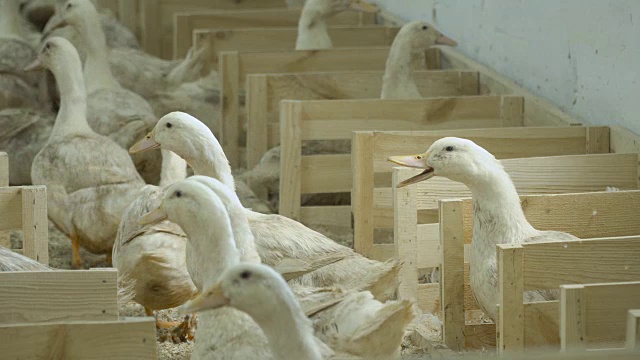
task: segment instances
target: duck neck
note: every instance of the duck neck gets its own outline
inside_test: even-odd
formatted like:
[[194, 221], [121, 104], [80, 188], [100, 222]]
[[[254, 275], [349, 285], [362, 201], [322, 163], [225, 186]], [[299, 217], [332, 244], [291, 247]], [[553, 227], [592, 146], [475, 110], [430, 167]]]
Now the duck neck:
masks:
[[197, 175], [209, 176], [218, 180], [235, 191], [235, 184], [229, 162], [222, 148], [211, 132], [207, 129], [208, 133], [200, 133], [201, 141], [191, 141], [192, 148], [189, 152], [189, 156], [184, 157]]
[[187, 177], [187, 168], [185, 160], [184, 160], [169, 150], [161, 149], [162, 157], [162, 163], [160, 180], [159, 185], [161, 187], [165, 187], [170, 185]]
[[49, 140], [72, 134], [79, 135], [91, 135], [95, 134], [89, 125], [86, 118], [87, 108], [85, 87], [81, 70], [81, 62], [77, 55], [71, 57], [51, 68], [59, 89], [61, 101], [60, 107]]
[[[500, 166], [500, 170], [492, 170], [474, 178], [473, 183], [468, 185], [472, 193], [474, 210], [474, 245], [481, 246], [490, 246], [494, 249], [496, 244], [507, 243], [515, 239], [520, 239], [532, 233], [536, 230], [530, 225], [525, 216], [520, 203], [520, 199], [515, 186], [508, 175]], [[495, 255], [495, 250], [491, 253]]]
[[[420, 94], [414, 81], [413, 76], [413, 69], [412, 62], [414, 54], [410, 38], [398, 36], [394, 42], [388, 56], [385, 69], [385, 73], [383, 79], [383, 83], [382, 98], [420, 98]], [[409, 91], [400, 91], [400, 89], [409, 89]]]
[[261, 263], [261, 259], [257, 251], [255, 243], [255, 238], [251, 230], [244, 207], [239, 202], [229, 210], [232, 228], [233, 228], [236, 246], [240, 254], [240, 260], [244, 263], [252, 263], [257, 264]]
[[19, 12], [20, 2], [16, 0], [0, 0], [0, 37], [5, 38], [16, 38], [21, 39], [22, 37], [20, 20], [21, 18]]
[[311, 50], [330, 49], [333, 47], [331, 39], [328, 33], [328, 29], [326, 21], [327, 15], [313, 3], [309, 3], [303, 10], [298, 25], [298, 35], [296, 43], [296, 50]]
[[85, 81], [88, 93], [90, 94], [97, 90], [107, 88], [120, 88], [111, 71], [108, 59], [109, 55], [109, 51], [107, 47], [106, 38], [101, 26], [100, 18], [97, 12], [84, 18], [78, 25], [78, 29], [82, 37], [86, 56], [84, 70]]
[[288, 287], [283, 286], [277, 291], [282, 298], [275, 302], [273, 308], [267, 312], [263, 312], [259, 315], [251, 315], [260, 326], [267, 337], [271, 349], [275, 359], [279, 360], [290, 359], [313, 360], [319, 360], [322, 358], [314, 337], [312, 325], [310, 320], [306, 316], [295, 299], [294, 295]]

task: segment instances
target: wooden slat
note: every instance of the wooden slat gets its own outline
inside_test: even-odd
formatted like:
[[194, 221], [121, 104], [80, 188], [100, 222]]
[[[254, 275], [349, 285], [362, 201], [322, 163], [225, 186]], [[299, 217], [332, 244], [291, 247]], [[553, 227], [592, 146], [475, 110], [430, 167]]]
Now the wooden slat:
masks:
[[464, 239], [461, 225], [463, 221], [463, 214], [462, 203], [442, 201], [439, 208], [440, 218], [440, 234], [441, 244], [447, 244], [443, 248], [443, 261], [441, 269], [441, 277], [443, 320], [443, 341], [451, 349], [457, 351], [462, 349], [465, 343], [464, 332], [464, 248]]
[[[563, 284], [579, 284], [599, 282], [632, 281], [640, 278], [640, 235], [622, 237], [589, 239], [578, 241], [548, 242], [522, 244], [525, 250], [523, 272], [525, 290], [534, 289], [554, 289]], [[601, 230], [606, 233], [606, 228]], [[629, 211], [637, 211], [630, 208]]]
[[57, 360], [68, 359], [157, 359], [157, 348], [155, 334], [155, 322], [152, 317], [98, 322], [83, 321], [79, 322], [61, 322], [46, 324], [32, 324], [0, 325], [0, 337], [2, 341], [2, 357], [8, 359], [53, 359]]
[[[224, 51], [279, 51], [294, 50], [298, 32], [297, 28], [266, 28], [262, 29], [195, 29], [194, 36], [198, 47], [204, 42], [208, 42], [214, 54]], [[399, 28], [375, 26], [338, 26], [327, 29], [333, 44], [333, 48], [351, 48], [364, 47], [387, 46], [391, 45]]]
[[[183, 58], [192, 44], [192, 35], [195, 29], [219, 29], [276, 28], [297, 27], [301, 11], [300, 9], [265, 9], [263, 10], [223, 11], [207, 12], [198, 12], [178, 13], [174, 15], [173, 42], [174, 50], [173, 54], [174, 59]], [[375, 15], [370, 13], [365, 14], [352, 11], [345, 11], [327, 19], [327, 24], [331, 26], [342, 25], [375, 25]]]
[[3, 186], [9, 186], [9, 162], [7, 153], [3, 152], [0, 152], [0, 187]]
[[301, 156], [300, 169], [301, 167], [301, 183], [300, 188], [301, 194], [312, 193], [329, 193], [350, 192], [352, 187], [351, 176], [351, 158], [349, 154], [337, 154], [335, 155], [315, 155]]
[[[399, 281], [398, 295], [400, 299], [406, 299], [414, 301], [418, 299], [418, 256], [417, 213], [415, 206], [415, 187], [405, 187], [403, 188], [393, 188], [394, 203], [398, 205], [394, 209], [394, 222], [398, 225], [394, 227], [394, 233], [395, 255], [397, 259], [402, 259], [403, 263], [398, 275]], [[394, 173], [394, 183], [399, 183], [407, 179], [403, 173]]]
[[584, 286], [580, 285], [560, 285], [561, 294], [560, 307], [561, 305], [560, 328], [561, 349], [564, 351], [578, 351], [585, 350], [587, 341], [586, 324], [587, 320], [586, 313], [586, 302]]
[[31, 186], [27, 187], [22, 187], [21, 195], [22, 199], [22, 217], [21, 221], [23, 237], [23, 254], [43, 264], [48, 265], [49, 261], [48, 248], [48, 227], [47, 204], [47, 195], [45, 186]]
[[640, 310], [636, 309], [628, 310], [627, 322], [626, 335], [626, 349], [630, 351], [636, 351], [640, 350]]
[[373, 241], [374, 233], [373, 194], [364, 190], [374, 187], [373, 157], [373, 137], [371, 133], [364, 133], [359, 135], [354, 132], [352, 138], [352, 154], [356, 153], [362, 155], [353, 159], [352, 166], [352, 177], [353, 182], [351, 200], [352, 209], [362, 209], [353, 215], [354, 221], [354, 233], [360, 233], [363, 238], [370, 239], [371, 241], [354, 242], [354, 250], [359, 253], [369, 257], [374, 247]]
[[60, 321], [99, 320], [118, 320], [117, 289], [117, 272], [114, 268], [103, 270], [94, 270], [31, 272], [0, 272], [0, 323], [7, 324]]
[[300, 222], [307, 224], [319, 224], [337, 227], [351, 228], [351, 212], [349, 206], [306, 206], [301, 208], [300, 213]]
[[522, 270], [523, 262], [523, 251], [521, 245], [514, 245], [498, 244], [499, 298], [500, 312], [499, 331], [500, 335], [498, 347], [499, 354], [515, 351], [522, 351], [524, 347], [524, 326], [523, 285], [523, 274]]
[[617, 126], [612, 126], [610, 129], [610, 152], [629, 153], [640, 153], [640, 137], [629, 130], [625, 128]]
[[279, 213], [295, 220], [300, 220], [300, 205], [302, 171], [301, 166], [301, 151], [302, 147], [301, 138], [301, 132], [300, 113], [302, 110], [300, 102], [283, 102], [281, 105], [281, 146], [279, 202]]

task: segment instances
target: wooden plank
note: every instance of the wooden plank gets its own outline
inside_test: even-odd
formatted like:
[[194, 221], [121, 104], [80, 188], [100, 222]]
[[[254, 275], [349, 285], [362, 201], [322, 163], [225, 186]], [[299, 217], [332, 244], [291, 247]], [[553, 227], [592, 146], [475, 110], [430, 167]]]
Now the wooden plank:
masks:
[[449, 68], [463, 70], [471, 70], [480, 72], [480, 94], [508, 95], [516, 95], [525, 97], [526, 105], [524, 109], [524, 122], [526, 126], [563, 126], [580, 125], [580, 123], [550, 102], [534, 95], [530, 92], [519, 86], [511, 80], [489, 68], [463, 55], [457, 50], [450, 47], [443, 46], [439, 46], [440, 54], [444, 68]]
[[608, 127], [591, 127], [587, 129], [587, 154], [606, 153], [610, 153], [610, 131]]
[[560, 285], [561, 294], [560, 303], [561, 307], [560, 326], [561, 351], [585, 351], [587, 340], [586, 325], [587, 321], [586, 312], [586, 299], [583, 285]]
[[351, 158], [349, 154], [329, 154], [325, 155], [312, 155], [302, 156], [299, 165], [301, 169], [300, 183], [301, 194], [316, 193], [331, 193], [350, 192], [352, 187], [351, 174]]
[[[247, 163], [250, 168], [258, 163], [261, 157], [269, 148], [278, 145], [279, 141], [268, 141], [267, 124], [274, 124], [274, 131], [278, 132], [279, 124], [279, 104], [281, 100], [326, 100], [367, 99], [379, 97], [382, 85], [383, 71], [357, 71], [355, 72], [337, 72], [290, 74], [256, 74], [247, 76], [247, 98], [258, 96], [260, 100], [252, 102], [247, 101], [248, 126], [247, 137], [251, 144]], [[477, 95], [477, 73], [469, 72], [415, 71], [414, 77], [420, 91], [426, 97]], [[340, 120], [351, 113], [335, 111], [334, 116], [340, 116]], [[260, 147], [255, 146], [256, 142]]]
[[623, 127], [617, 126], [611, 126], [610, 129], [610, 151], [620, 153], [640, 153], [640, 136]]
[[464, 330], [465, 321], [464, 314], [464, 256], [463, 215], [462, 202], [441, 201], [439, 206], [440, 220], [440, 235], [443, 258], [441, 270], [442, 303], [443, 313], [443, 341], [451, 350], [458, 351], [463, 349], [465, 343]]
[[330, 226], [347, 228], [351, 229], [351, 212], [349, 206], [305, 206], [300, 209], [300, 222], [307, 224], [325, 225]]
[[[418, 248], [417, 223], [417, 212], [415, 198], [415, 187], [406, 187], [400, 188], [394, 187], [393, 195], [395, 204], [397, 205], [394, 209], [394, 233], [395, 255], [396, 259], [402, 259], [403, 263], [398, 275], [400, 284], [398, 290], [398, 295], [400, 299], [406, 299], [414, 301], [418, 301], [418, 260], [417, 256]], [[407, 179], [402, 172], [394, 172], [393, 177], [393, 182], [397, 184]]]
[[[214, 54], [224, 51], [271, 51], [294, 50], [298, 33], [298, 28], [264, 28], [260, 29], [195, 29], [194, 36], [197, 45], [207, 41]], [[351, 48], [385, 46], [390, 46], [400, 28], [375, 26], [335, 26], [327, 29], [333, 44], [333, 48]], [[211, 60], [215, 63], [215, 58]]]
[[372, 248], [374, 247], [373, 240], [373, 196], [372, 192], [362, 191], [365, 189], [373, 188], [374, 184], [372, 155], [373, 151], [373, 134], [370, 132], [354, 133], [352, 137], [352, 153], [363, 154], [358, 157], [352, 157], [353, 180], [352, 184], [351, 203], [353, 209], [357, 208], [362, 210], [353, 214], [354, 224], [354, 233], [359, 232], [363, 238], [370, 239], [370, 241], [354, 242], [354, 250], [366, 257], [370, 257]]
[[47, 204], [47, 195], [45, 186], [31, 186], [22, 188], [22, 219], [23, 241], [23, 249], [24, 255], [46, 265], [49, 265], [48, 244], [48, 227]]
[[[533, 243], [521, 245], [525, 248], [523, 274], [525, 281], [524, 286], [525, 290], [538, 289], [552, 289], [557, 288], [563, 284], [581, 284], [599, 282], [608, 282], [631, 281], [640, 279], [640, 235], [613, 237], [586, 239], [578, 241], [548, 242]], [[602, 231], [605, 236], [607, 229], [603, 227]], [[628, 211], [638, 211], [629, 207]], [[618, 213], [624, 211], [618, 209]]]
[[518, 126], [524, 126], [524, 98], [518, 97], [502, 97], [502, 102], [501, 106], [502, 114], [501, 118], [503, 122], [503, 127]]
[[0, 187], [0, 211], [2, 215], [0, 218], [0, 230], [22, 230], [22, 187]]
[[282, 102], [281, 107], [281, 155], [280, 166], [279, 213], [295, 220], [299, 220], [300, 216], [301, 177], [301, 148], [302, 150], [300, 114], [302, 110], [301, 103], [294, 101]]
[[611, 283], [591, 284], [585, 285], [586, 307], [586, 314], [587, 318], [586, 331], [588, 335], [589, 347], [622, 348], [625, 346], [626, 327], [628, 310], [640, 308], [640, 283], [636, 278], [634, 282]]
[[[301, 11], [300, 9], [278, 9], [274, 9], [202, 12], [187, 12], [174, 14], [173, 42], [174, 50], [173, 55], [174, 59], [184, 58], [192, 44], [192, 34], [197, 29], [219, 29], [276, 28], [297, 27]], [[331, 26], [342, 25], [375, 25], [375, 14], [367, 13], [365, 14], [353, 11], [345, 11], [327, 19], [327, 24]]]
[[628, 310], [627, 322], [626, 337], [626, 349], [630, 351], [640, 351], [640, 310], [636, 309]]
[[[4, 187], [9, 186], [9, 166], [8, 155], [4, 152], [0, 152], [0, 187]], [[4, 230], [0, 227], [0, 245], [7, 248], [11, 248], [10, 237], [10, 232]], [[3, 217], [6, 210], [2, 209]]]
[[237, 122], [239, 111], [239, 97], [240, 91], [238, 81], [233, 81], [238, 78], [240, 70], [239, 68], [238, 53], [234, 52], [220, 54], [220, 90], [221, 94], [220, 115], [220, 123], [217, 130], [211, 121], [206, 124], [216, 134], [221, 134], [221, 140], [224, 152], [233, 168], [239, 166], [239, 135], [240, 127]]
[[155, 320], [149, 317], [144, 318], [130, 318], [123, 320], [116, 320], [97, 322], [86, 321], [78, 322], [61, 322], [46, 324], [34, 324], [0, 325], [0, 336], [3, 340], [3, 357], [9, 359], [96, 359], [157, 359], [157, 348], [155, 336]]
[[499, 328], [500, 333], [498, 346], [497, 346], [499, 354], [503, 355], [506, 353], [523, 351], [524, 347], [524, 327], [523, 284], [523, 274], [522, 270], [523, 262], [523, 251], [521, 245], [502, 244], [498, 244], [498, 258], [499, 306], [500, 315]]
[[0, 323], [7, 324], [66, 321], [93, 320], [97, 321], [118, 319], [117, 278], [117, 271], [113, 269], [66, 271], [62, 270], [41, 272], [0, 272]]

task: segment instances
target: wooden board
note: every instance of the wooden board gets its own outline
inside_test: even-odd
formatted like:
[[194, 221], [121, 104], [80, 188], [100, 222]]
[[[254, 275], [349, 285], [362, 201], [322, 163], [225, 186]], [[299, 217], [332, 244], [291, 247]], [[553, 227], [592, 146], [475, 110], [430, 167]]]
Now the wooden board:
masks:
[[8, 324], [88, 320], [89, 321], [118, 320], [117, 272], [114, 268], [105, 270], [89, 270], [67, 271], [63, 270], [39, 272], [0, 272], [0, 324]]
[[155, 332], [155, 320], [149, 317], [144, 318], [129, 318], [121, 320], [102, 321], [60, 322], [45, 324], [30, 324], [0, 325], [0, 343], [2, 350], [2, 357], [8, 359], [51, 359], [60, 360], [65, 359], [74, 360], [85, 359], [89, 360], [114, 359], [157, 359], [157, 348]]
[[[146, 52], [159, 57], [170, 59], [173, 54], [172, 41], [173, 37], [174, 15], [177, 13], [188, 12], [222, 10], [259, 9], [280, 8], [286, 8], [287, 4], [286, 0], [176, 0], [135, 0], [138, 5], [137, 9], [140, 29], [139, 37], [142, 46]], [[119, 0], [133, 3], [134, 0]]]
[[[391, 170], [395, 165], [387, 161], [388, 156], [422, 153], [434, 142], [443, 137], [452, 136], [470, 139], [486, 149], [499, 159], [536, 157], [545, 156], [586, 154], [595, 152], [589, 148], [588, 137], [590, 133], [599, 132], [608, 134], [608, 128], [594, 128], [588, 131], [582, 127], [557, 127], [535, 128], [512, 127], [496, 129], [476, 129], [424, 131], [354, 132], [352, 138], [352, 170], [353, 174], [352, 211], [354, 215], [354, 246], [356, 251], [365, 256], [382, 261], [386, 260], [393, 256], [393, 249], [388, 246], [374, 244], [374, 233], [376, 229], [393, 227], [393, 207], [391, 199]], [[425, 183], [425, 191], [431, 191], [431, 184]], [[420, 209], [421, 213], [435, 208], [431, 207], [427, 209]], [[437, 219], [427, 222], [437, 222]], [[453, 186], [460, 189], [460, 185]]]
[[[222, 11], [208, 12], [194, 12], [176, 13], [174, 17], [173, 38], [173, 59], [184, 58], [193, 44], [193, 32], [198, 29], [222, 29], [275, 28], [297, 27], [301, 11], [300, 9], [265, 9], [261, 10]], [[373, 25], [376, 21], [375, 14], [346, 11], [338, 14], [328, 19], [327, 24], [331, 26], [342, 25], [342, 26]]]
[[[298, 32], [297, 28], [266, 28], [262, 29], [196, 29], [193, 34], [193, 43], [199, 48], [207, 44], [212, 51], [212, 63], [216, 64], [218, 54], [225, 51], [254, 52], [261, 51], [294, 51], [296, 47], [296, 41]], [[372, 26], [336, 26], [328, 29], [328, 34], [332, 40], [333, 48], [383, 47], [390, 46], [400, 28], [394, 27]]]
[[[384, 70], [389, 51], [388, 46], [378, 48], [367, 48], [337, 49], [317, 51], [286, 51], [264, 52], [222, 52], [219, 57], [219, 78], [221, 89], [220, 124], [214, 124], [211, 119], [202, 119], [215, 134], [220, 134], [223, 148], [232, 166], [239, 164], [240, 135], [243, 119], [240, 115], [240, 95], [245, 88], [246, 77], [250, 74], [260, 74], [341, 71], [380, 71]], [[430, 49], [425, 54], [424, 58], [417, 59], [414, 65], [414, 69], [439, 69], [438, 56]]]
[[[302, 140], [349, 140], [353, 131], [380, 129], [393, 129], [414, 130], [486, 127], [491, 128], [521, 125], [522, 113], [505, 111], [505, 108], [513, 108], [512, 104], [519, 104], [518, 109], [522, 108], [522, 98], [512, 97], [455, 97], [451, 98], [428, 98], [416, 100], [378, 100], [310, 101], [281, 101], [281, 165], [279, 209], [280, 214], [296, 219], [300, 219], [300, 194], [351, 192], [351, 164], [349, 155], [318, 155], [302, 156]], [[334, 119], [326, 113], [351, 115], [354, 119]], [[344, 219], [347, 226], [349, 219]]]
[[[8, 155], [4, 152], [0, 152], [0, 187], [4, 187], [9, 186], [9, 166]], [[10, 249], [11, 244], [10, 243], [10, 235], [9, 231], [4, 230], [0, 229], [0, 245]]]
[[0, 231], [21, 230], [23, 234], [23, 246], [21, 253], [43, 264], [48, 265], [49, 260], [48, 251], [48, 230], [47, 201], [46, 186], [24, 186], [22, 187], [0, 187], [0, 227]]
[[636, 351], [640, 350], [640, 310], [636, 309], [628, 310], [627, 322], [626, 335], [626, 349], [630, 351]]
[[[279, 104], [281, 100], [335, 100], [358, 99], [375, 99], [380, 97], [384, 72], [380, 71], [355, 71], [351, 72], [336, 72], [292, 74], [255, 74], [247, 76], [246, 85], [247, 142], [252, 145], [247, 150], [247, 168], [254, 168], [267, 150], [279, 144]], [[442, 71], [416, 71], [414, 75], [414, 79], [423, 97], [463, 96], [478, 95], [477, 73], [472, 72]], [[336, 112], [328, 113], [335, 107], [329, 106], [326, 116], [339, 120], [351, 115], [340, 108], [335, 108]]]

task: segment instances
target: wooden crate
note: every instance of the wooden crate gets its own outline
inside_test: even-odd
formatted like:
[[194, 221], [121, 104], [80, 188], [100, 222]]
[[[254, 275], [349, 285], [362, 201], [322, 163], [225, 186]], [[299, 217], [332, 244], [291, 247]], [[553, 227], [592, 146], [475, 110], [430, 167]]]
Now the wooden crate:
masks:
[[[265, 9], [261, 10], [224, 11], [206, 12], [192, 12], [178, 13], [174, 14], [173, 41], [173, 59], [184, 58], [193, 44], [194, 31], [198, 29], [226, 29], [267, 28], [276, 28], [297, 27], [301, 12], [301, 9]], [[376, 23], [376, 14], [347, 11], [338, 14], [328, 19], [327, 23], [332, 26], [341, 25], [372, 25]]]
[[640, 309], [633, 309], [628, 311], [627, 321], [626, 340], [626, 350], [636, 352], [640, 351]]
[[[48, 266], [49, 261], [48, 250], [48, 229], [47, 206], [47, 195], [45, 186], [25, 186], [9, 187], [0, 187], [0, 225], [1, 245], [5, 247], [10, 248], [8, 232], [14, 230], [22, 230], [23, 236], [23, 248], [13, 250]], [[6, 165], [6, 157], [0, 156], [0, 166], [2, 166], [3, 160]], [[4, 172], [0, 169], [0, 173]], [[5, 174], [9, 174], [6, 170]]]
[[351, 227], [351, 206], [341, 206], [301, 207], [301, 195], [315, 193], [335, 193], [350, 192], [352, 187], [351, 155], [347, 154], [316, 155], [302, 156], [302, 141], [313, 140], [350, 140], [353, 131], [370, 130], [434, 130], [464, 128], [496, 128], [522, 125], [523, 97], [479, 96], [445, 98], [429, 98], [414, 100], [344, 100], [322, 101], [282, 101], [280, 114], [281, 144], [279, 204], [279, 214], [307, 223]]
[[[392, 258], [395, 254], [394, 244], [375, 244], [375, 233], [384, 229], [394, 228], [391, 177], [392, 169], [395, 165], [387, 161], [388, 156], [423, 153], [433, 142], [443, 137], [452, 136], [470, 139], [486, 149], [500, 159], [605, 153], [609, 153], [609, 127], [569, 127], [474, 129], [403, 132], [399, 131], [385, 132], [354, 132], [352, 139], [352, 151], [351, 155], [353, 170], [352, 201], [351, 205], [354, 221], [354, 247], [357, 252], [369, 258], [382, 261]], [[420, 223], [437, 223], [437, 206], [432, 202], [430, 209], [419, 209]], [[463, 191], [468, 194], [460, 185], [453, 185], [452, 191]], [[426, 183], [429, 190], [439, 186]]]
[[170, 59], [173, 55], [173, 37], [174, 17], [175, 13], [224, 10], [287, 8], [286, 0], [170, 0], [119, 0], [130, 4], [131, 9], [128, 13], [138, 18], [137, 34], [142, 46], [148, 53], [163, 58]]
[[[380, 71], [384, 70], [389, 51], [388, 46], [378, 48], [366, 48], [338, 49], [315, 51], [240, 52], [222, 52], [219, 57], [219, 79], [221, 87], [220, 124], [214, 126], [210, 119], [202, 119], [215, 134], [219, 134], [225, 153], [231, 164], [236, 167], [239, 163], [241, 122], [239, 102], [240, 93], [244, 91], [246, 78], [250, 74], [299, 73], [307, 72], [346, 71]], [[417, 59], [414, 65], [415, 69], [440, 69], [438, 50], [425, 51], [425, 58]]]
[[0, 347], [3, 352], [2, 357], [9, 359], [32, 359], [36, 358], [67, 359], [157, 359], [157, 349], [155, 331], [155, 321], [152, 317], [127, 319], [119, 317], [117, 274], [116, 269], [94, 269], [90, 270], [67, 271], [63, 270], [36, 272], [0, 272]]
[[[280, 100], [333, 100], [356, 99], [375, 99], [380, 97], [384, 72], [378, 71], [356, 71], [354, 72], [338, 72], [287, 74], [256, 74], [247, 76], [246, 87], [247, 141], [251, 146], [247, 148], [247, 168], [251, 169], [256, 165], [267, 150], [279, 144], [280, 124]], [[478, 95], [478, 76], [477, 72], [457, 71], [415, 71], [414, 76], [415, 82], [424, 97], [460, 96]], [[345, 110], [335, 109], [342, 116], [350, 117], [348, 106]], [[331, 109], [344, 103], [331, 103]]]
[[[627, 335], [627, 322], [631, 318], [632, 329], [627, 340], [633, 340], [637, 337], [634, 332], [637, 325], [634, 309], [640, 307], [640, 281], [621, 283], [609, 283], [574, 285], [560, 285], [561, 292], [560, 305], [560, 330], [561, 350], [566, 351], [584, 351], [595, 348], [609, 348], [613, 349], [624, 348]], [[600, 270], [604, 264], [602, 260], [605, 254], [614, 255], [610, 260], [617, 261], [606, 271], [619, 273], [621, 266], [625, 269], [635, 263], [635, 273], [638, 275], [635, 280], [640, 279], [639, 258], [629, 259], [632, 254], [638, 255], [640, 247], [637, 236], [635, 241], [621, 239], [602, 244], [607, 246], [608, 251], [598, 258], [592, 259]], [[599, 250], [594, 247], [588, 251], [598, 257]], [[589, 282], [594, 280], [582, 278], [582, 282]], [[612, 254], [614, 249], [618, 254]]]
[[[571, 194], [534, 195], [521, 196], [524, 212], [531, 224], [538, 229], [564, 231], [584, 239], [604, 237], [634, 236], [640, 233], [640, 223], [634, 220], [640, 210], [640, 191], [620, 191]], [[482, 324], [465, 324], [465, 314], [477, 308], [468, 285], [468, 270], [465, 265], [465, 244], [471, 244], [473, 220], [471, 199], [439, 200], [440, 228], [440, 246], [442, 250], [441, 280], [444, 341], [450, 349], [462, 349], [465, 344], [465, 335], [472, 332], [479, 333], [486, 333], [491, 330], [492, 325]], [[559, 311], [558, 303], [543, 303], [528, 312], [527, 323], [522, 332], [518, 332], [513, 325], [509, 325], [508, 336], [519, 337], [526, 344], [540, 344], [559, 346], [558, 323]], [[554, 266], [544, 270], [550, 274], [570, 274], [569, 262], [557, 257]], [[564, 252], [560, 248], [547, 256], [571, 256], [569, 252]], [[500, 318], [501, 325], [518, 323], [510, 318]], [[560, 182], [560, 171], [555, 171], [553, 178]], [[617, 155], [585, 155], [582, 157], [605, 156], [621, 156]], [[402, 181], [406, 176], [397, 176], [394, 180]], [[585, 174], [594, 177], [594, 170]], [[501, 305], [500, 313], [502, 317], [504, 312]], [[508, 303], [513, 306], [515, 300]], [[500, 339], [508, 343], [509, 339]], [[600, 281], [594, 276], [594, 281]]]

